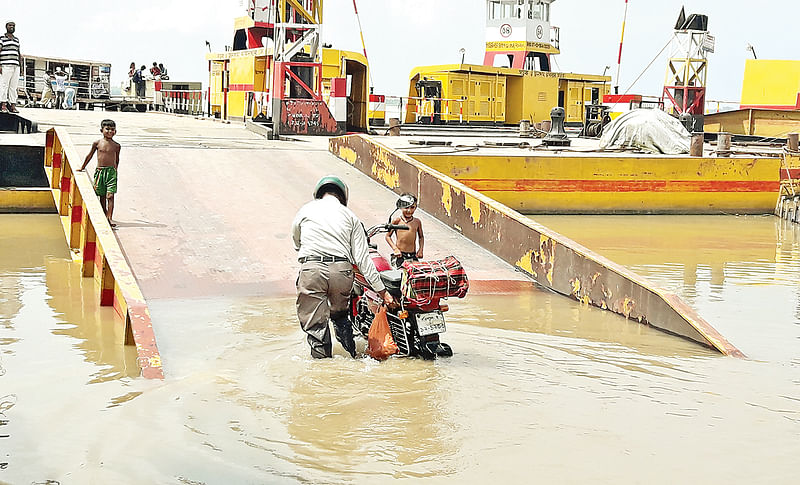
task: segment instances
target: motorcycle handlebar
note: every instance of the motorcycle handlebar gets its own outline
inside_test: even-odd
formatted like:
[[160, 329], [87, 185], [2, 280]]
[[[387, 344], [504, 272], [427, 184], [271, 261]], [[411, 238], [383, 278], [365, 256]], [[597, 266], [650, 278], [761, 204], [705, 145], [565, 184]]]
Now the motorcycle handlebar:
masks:
[[372, 227], [366, 231], [368, 237], [371, 237], [378, 233], [399, 230], [409, 230], [409, 226], [405, 225], [385, 224], [381, 224]]

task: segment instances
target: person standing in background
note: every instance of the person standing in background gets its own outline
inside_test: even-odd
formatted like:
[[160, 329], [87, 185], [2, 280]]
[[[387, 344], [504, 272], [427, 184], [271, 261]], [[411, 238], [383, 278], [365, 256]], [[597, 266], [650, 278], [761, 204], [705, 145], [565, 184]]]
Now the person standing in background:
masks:
[[52, 107], [52, 103], [54, 103], [55, 95], [53, 87], [55, 80], [54, 73], [50, 70], [46, 70], [45, 74], [41, 78], [43, 85], [42, 98], [41, 96], [40, 105], [47, 108]]
[[63, 109], [63, 107], [65, 96], [66, 83], [68, 78], [68, 75], [63, 66], [58, 66], [54, 74], [55, 81], [56, 109]]
[[17, 100], [17, 93], [22, 62], [19, 39], [14, 35], [15, 31], [15, 23], [9, 20], [6, 24], [6, 33], [0, 39], [0, 111], [4, 112], [19, 113], [15, 106]]
[[147, 71], [146, 66], [142, 65], [140, 70], [136, 71], [133, 79], [136, 86], [136, 97], [144, 98], [146, 94], [146, 79]]

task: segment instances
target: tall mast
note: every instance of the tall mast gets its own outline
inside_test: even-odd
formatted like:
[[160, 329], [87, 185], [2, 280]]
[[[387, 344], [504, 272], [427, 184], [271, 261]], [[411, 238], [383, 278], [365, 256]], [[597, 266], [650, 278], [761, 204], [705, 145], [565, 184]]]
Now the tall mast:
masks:
[[622, 26], [621, 38], [619, 46], [618, 63], [615, 81], [616, 81], [615, 88], [615, 94], [619, 94], [621, 63], [623, 48], [625, 29], [628, 7], [628, 0], [625, 0], [625, 6], [623, 19]]

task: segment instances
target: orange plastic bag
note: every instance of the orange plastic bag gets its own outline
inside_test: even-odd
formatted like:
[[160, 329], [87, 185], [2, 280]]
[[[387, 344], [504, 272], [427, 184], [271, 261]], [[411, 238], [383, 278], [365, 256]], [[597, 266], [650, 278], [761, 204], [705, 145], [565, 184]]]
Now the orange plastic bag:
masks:
[[379, 311], [374, 318], [368, 334], [368, 344], [367, 353], [376, 360], [385, 360], [390, 356], [398, 352], [398, 348], [391, 334], [388, 322], [385, 306], [381, 306]]

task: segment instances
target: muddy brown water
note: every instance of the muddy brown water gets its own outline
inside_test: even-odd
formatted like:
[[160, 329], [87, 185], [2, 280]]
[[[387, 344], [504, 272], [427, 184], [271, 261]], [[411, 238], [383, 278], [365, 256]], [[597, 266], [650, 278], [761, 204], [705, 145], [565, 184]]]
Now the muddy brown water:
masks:
[[334, 360], [311, 361], [295, 318], [292, 298], [149, 299], [149, 303], [167, 376], [163, 382], [136, 378], [135, 356], [124, 346], [114, 311], [92, 307], [91, 281], [82, 282], [69, 258], [57, 216], [0, 216], [0, 222], [0, 483], [246, 483], [484, 483], [491, 480], [512, 483], [795, 483], [800, 442], [800, 364], [797, 326], [798, 232], [761, 219], [733, 221], [701, 247], [719, 244], [718, 251], [697, 250], [712, 221], [697, 218], [697, 230], [689, 233], [660, 219], [636, 221], [633, 234], [659, 233], [672, 244], [636, 243], [620, 229], [601, 230], [608, 222], [561, 218], [545, 222], [584, 244], [605, 242], [595, 249], [679, 292], [718, 328], [751, 356], [746, 360], [721, 357], [711, 351], [545, 291], [516, 294], [476, 295], [451, 302], [446, 339], [457, 353], [439, 361], [348, 359], [337, 346]]

